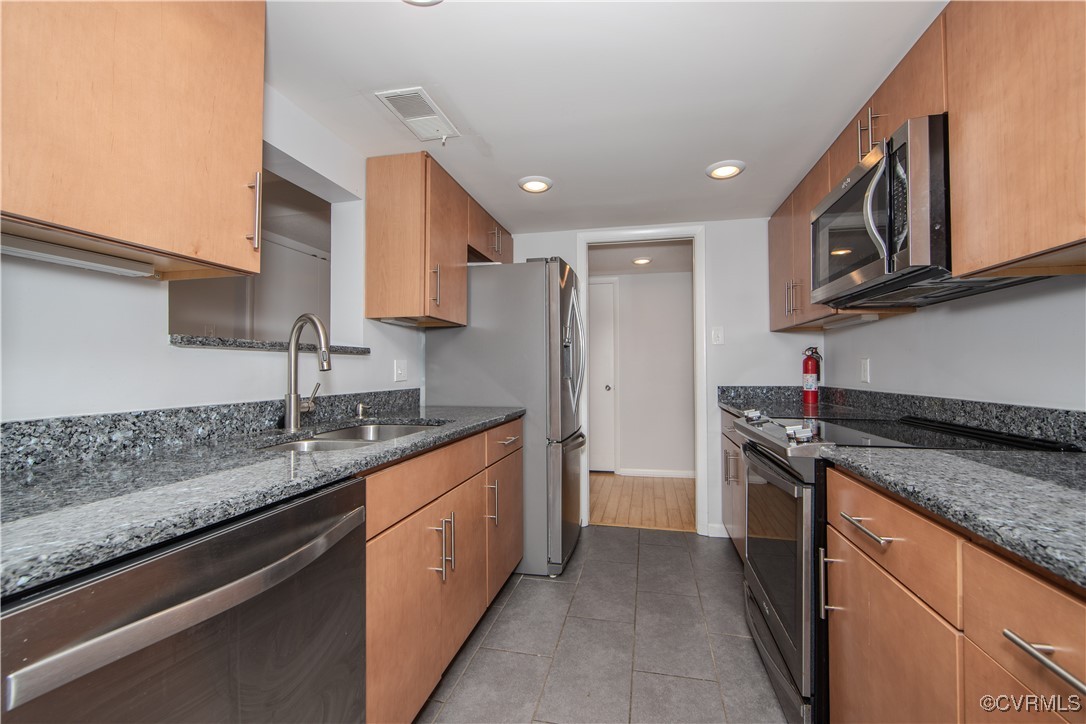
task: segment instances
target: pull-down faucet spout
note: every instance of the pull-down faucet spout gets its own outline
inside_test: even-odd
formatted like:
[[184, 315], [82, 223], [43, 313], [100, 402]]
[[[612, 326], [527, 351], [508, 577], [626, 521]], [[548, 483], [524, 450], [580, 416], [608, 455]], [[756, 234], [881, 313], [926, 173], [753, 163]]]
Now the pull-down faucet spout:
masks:
[[327, 327], [315, 314], [306, 313], [299, 316], [290, 331], [287, 368], [287, 380], [288, 388], [285, 397], [286, 407], [284, 421], [284, 427], [287, 432], [297, 432], [300, 428], [300, 413], [312, 411], [315, 406], [313, 399], [318, 388], [314, 388], [313, 397], [305, 401], [301, 400], [298, 393], [297, 370], [300, 334], [307, 323], [313, 326], [318, 339], [317, 347], [318, 367], [321, 372], [331, 370], [331, 363]]

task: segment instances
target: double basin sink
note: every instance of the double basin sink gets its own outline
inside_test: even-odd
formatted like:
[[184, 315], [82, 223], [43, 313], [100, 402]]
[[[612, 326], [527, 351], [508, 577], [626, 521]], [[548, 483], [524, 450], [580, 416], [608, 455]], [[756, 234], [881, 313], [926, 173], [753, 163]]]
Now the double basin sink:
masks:
[[434, 428], [434, 425], [390, 424], [367, 424], [314, 434], [309, 438], [283, 443], [262, 448], [263, 450], [274, 451], [307, 452], [350, 449], [393, 439]]

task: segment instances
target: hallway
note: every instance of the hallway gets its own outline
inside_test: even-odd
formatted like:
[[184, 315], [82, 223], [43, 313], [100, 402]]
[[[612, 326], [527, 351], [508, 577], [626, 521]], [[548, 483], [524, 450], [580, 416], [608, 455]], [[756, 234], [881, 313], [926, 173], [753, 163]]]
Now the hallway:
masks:
[[691, 478], [635, 477], [598, 472], [590, 472], [590, 524], [598, 525], [696, 532], [695, 507], [695, 481]]

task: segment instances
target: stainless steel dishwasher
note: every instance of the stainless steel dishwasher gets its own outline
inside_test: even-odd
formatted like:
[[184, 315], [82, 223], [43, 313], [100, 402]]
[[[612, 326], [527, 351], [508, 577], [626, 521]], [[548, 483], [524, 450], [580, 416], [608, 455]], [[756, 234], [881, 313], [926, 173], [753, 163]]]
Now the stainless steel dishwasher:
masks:
[[354, 478], [71, 583], [6, 606], [0, 619], [4, 722], [360, 722], [364, 720], [365, 480]]

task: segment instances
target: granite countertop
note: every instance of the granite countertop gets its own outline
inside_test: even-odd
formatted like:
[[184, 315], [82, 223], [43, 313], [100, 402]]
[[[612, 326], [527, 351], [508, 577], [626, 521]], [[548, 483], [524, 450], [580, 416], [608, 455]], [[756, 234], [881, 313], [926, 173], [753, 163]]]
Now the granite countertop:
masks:
[[[252, 435], [231, 437], [218, 443], [153, 454], [143, 458], [101, 462], [76, 462], [37, 466], [4, 476], [0, 484], [3, 505], [0, 521], [1, 594], [6, 597], [230, 519], [522, 416], [523, 407], [430, 407], [363, 420], [346, 418], [321, 424], [290, 435], [274, 430]], [[353, 449], [304, 453], [274, 452], [257, 449], [327, 430], [368, 423], [434, 423], [433, 429]]]
[[[985, 450], [938, 450], [898, 448], [826, 447], [820, 455], [842, 469], [847, 470], [945, 520], [1079, 586], [1086, 587], [1086, 453]], [[797, 388], [766, 388], [723, 388], [718, 395], [719, 407], [739, 415], [743, 409], [758, 408], [771, 417], [803, 417]], [[896, 419], [883, 408], [871, 412], [859, 406], [826, 404], [819, 407], [818, 417], [845, 419]]]

